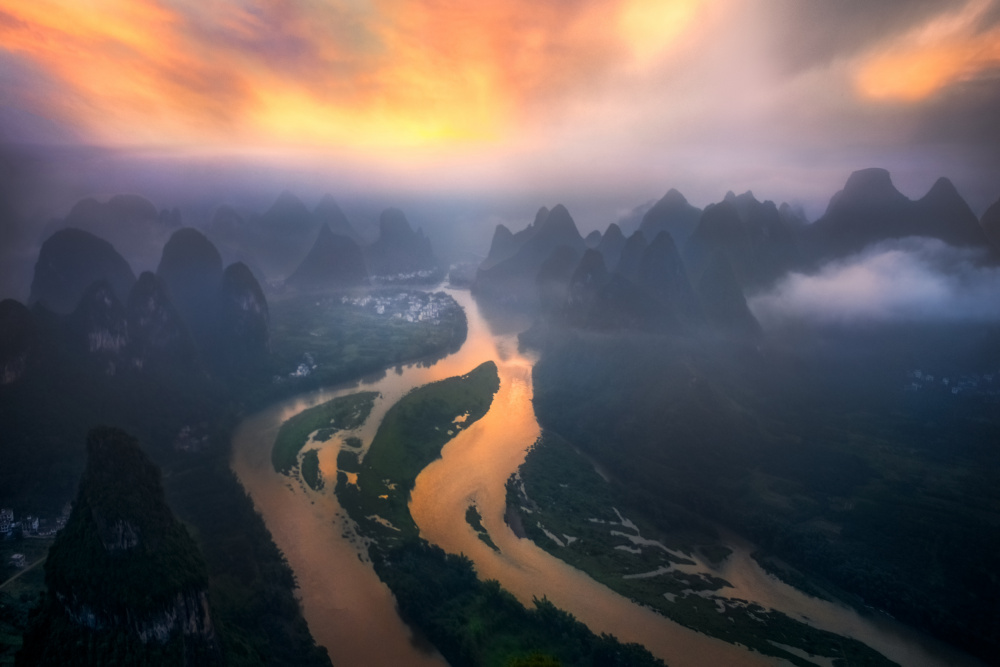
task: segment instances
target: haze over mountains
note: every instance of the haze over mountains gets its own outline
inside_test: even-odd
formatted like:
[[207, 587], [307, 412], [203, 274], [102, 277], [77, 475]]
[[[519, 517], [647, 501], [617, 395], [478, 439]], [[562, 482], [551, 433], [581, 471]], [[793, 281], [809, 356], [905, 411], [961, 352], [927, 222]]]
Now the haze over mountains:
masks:
[[[999, 201], [978, 220], [947, 178], [940, 178], [926, 195], [913, 201], [898, 193], [885, 169], [854, 171], [818, 220], [810, 224], [789, 206], [759, 201], [752, 193], [732, 194], [700, 210], [673, 188], [645, 211], [637, 229], [627, 236], [616, 222], [584, 239], [566, 206], [541, 207], [530, 225], [516, 232], [497, 224], [487, 257], [480, 263], [472, 288], [479, 297], [506, 306], [537, 308], [552, 321], [598, 330], [688, 331], [704, 327], [756, 336], [761, 317], [769, 327], [798, 318], [829, 322], [853, 318], [960, 317], [995, 320], [1000, 314], [988, 296], [995, 287]], [[86, 230], [65, 226], [41, 244], [28, 301], [72, 318], [78, 329], [104, 322], [107, 337], [91, 344], [102, 349], [109, 369], [143, 365], [156, 345], [201, 351], [206, 357], [235, 353], [219, 331], [241, 331], [249, 342], [237, 346], [245, 360], [267, 354], [265, 291], [283, 288], [305, 290], [369, 285], [373, 280], [434, 280], [437, 263], [429, 241], [397, 208], [382, 211], [377, 239], [366, 244], [329, 194], [311, 211], [288, 190], [260, 215], [246, 219], [232, 207], [219, 206], [204, 233], [192, 227], [175, 227], [181, 214], [161, 212], [141, 197], [115, 196], [105, 203], [83, 199], [62, 224], [79, 223], [132, 244], [139, 229], [171, 229], [156, 263], [156, 276], [136, 275], [114, 245]], [[219, 314], [223, 296], [257, 313], [251, 322]], [[24, 355], [17, 350], [7, 363], [12, 374]]]
[[[573, 377], [607, 391], [655, 397], [639, 406], [656, 412], [656, 401], [679, 401], [686, 446], [694, 447], [703, 427], [723, 435], [722, 444], [756, 437], [769, 467], [774, 443], [746, 425], [753, 421], [738, 407], [764, 374], [755, 364], [774, 360], [785, 373], [784, 358], [773, 353], [774, 340], [825, 340], [822, 327], [880, 323], [1000, 323], [998, 249], [994, 244], [997, 203], [979, 221], [947, 179], [940, 179], [925, 196], [912, 201], [898, 192], [884, 169], [866, 169], [852, 173], [817, 222], [809, 223], [791, 207], [733, 192], [699, 210], [674, 188], [646, 209], [628, 234], [617, 221], [584, 237], [567, 206], [542, 207], [522, 230], [496, 224], [487, 256], [478, 263], [470, 289], [485, 312], [529, 314], [534, 324], [520, 340], [543, 351], [548, 425], [588, 403], [583, 393], [558, 410], [565, 361]], [[27, 405], [63, 386], [66, 404], [75, 404], [80, 386], [97, 387], [141, 415], [148, 407], [151, 433], [161, 426], [156, 410], [177, 410], [187, 422], [181, 434], [166, 418], [157, 446], [178, 456], [203, 446], [207, 407], [234, 387], [274, 389], [282, 380], [271, 376], [271, 303], [298, 298], [318, 308], [324, 296], [351, 297], [387, 286], [437, 285], [446, 275], [429, 237], [396, 208], [382, 209], [376, 237], [358, 234], [333, 197], [325, 196], [312, 211], [287, 190], [259, 215], [220, 205], [204, 228], [173, 224], [179, 216], [150, 216], [155, 207], [139, 197], [114, 197], [105, 204], [89, 199], [70, 216], [129, 244], [135, 229], [169, 229], [155, 261], [141, 260], [150, 270], [134, 271], [130, 256], [93, 232], [60, 224], [38, 249], [28, 302], [0, 301], [0, 391]], [[4, 492], [36, 501], [65, 492], [65, 476], [46, 478], [44, 460], [56, 458], [57, 440], [36, 442], [27, 435], [8, 447], [8, 459], [29, 472], [11, 481]], [[659, 418], [648, 421], [664, 431], [638, 431], [637, 458], [676, 424]], [[635, 371], [647, 352], [670, 373], [662, 376]], [[969, 350], [990, 343], [994, 328], [979, 330]], [[732, 469], [733, 484], [742, 483], [738, 466]], [[691, 454], [692, 471], [706, 460]], [[590, 345], [602, 359], [587, 359]], [[650, 386], [630, 386], [635, 376]], [[132, 244], [132, 253], [150, 252]]]
[[[590, 329], [676, 330], [707, 325], [715, 329], [754, 335], [760, 327], [746, 300], [772, 325], [779, 318], [811, 317], [808, 310], [827, 311], [828, 321], [840, 318], [845, 308], [860, 314], [878, 309], [876, 292], [895, 289], [900, 300], [913, 299], [909, 313], [921, 307], [947, 308], [942, 290], [953, 296], [952, 309], [995, 320], [1000, 314], [986, 295], [996, 286], [995, 266], [1000, 248], [988, 240], [988, 215], [980, 223], [948, 179], [940, 178], [926, 195], [915, 202], [898, 193], [885, 169], [864, 169], [851, 174], [842, 190], [833, 196], [825, 214], [811, 225], [786, 204], [758, 201], [752, 193], [727, 194], [723, 200], [700, 210], [690, 205], [679, 191], [671, 190], [645, 212], [638, 229], [626, 238], [618, 224], [612, 223], [601, 236], [592, 238], [589, 250], [565, 207], [542, 208], [530, 225], [516, 233], [498, 224], [487, 258], [481, 263], [473, 287], [474, 293], [502, 305], [538, 308], [546, 315]], [[897, 255], [896, 264], [911, 268], [898, 283], [885, 263], [870, 279], [851, 280], [852, 268], [891, 249]], [[843, 298], [827, 304], [820, 293], [843, 279]], [[906, 314], [888, 304], [876, 317], [889, 318]], [[935, 316], [925, 309], [924, 319]]]

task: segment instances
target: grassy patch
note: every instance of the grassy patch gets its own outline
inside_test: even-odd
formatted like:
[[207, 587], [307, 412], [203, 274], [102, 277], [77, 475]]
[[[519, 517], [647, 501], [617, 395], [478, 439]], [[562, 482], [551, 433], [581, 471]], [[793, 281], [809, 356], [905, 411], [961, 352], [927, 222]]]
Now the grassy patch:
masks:
[[[357, 486], [338, 485], [338, 493], [344, 506], [359, 523], [368, 522], [375, 531], [392, 534], [392, 530], [367, 518], [375, 515], [387, 521], [404, 534], [416, 536], [417, 530], [407, 507], [409, 493], [419, 472], [428, 464], [439, 457], [441, 449], [457, 432], [466, 428], [486, 414], [499, 387], [496, 365], [491, 360], [479, 366], [468, 374], [439, 381], [415, 389], [390, 408], [376, 434], [360, 469]], [[457, 422], [455, 418], [467, 416], [464, 421]]]
[[23, 633], [27, 627], [30, 610], [42, 600], [46, 589], [44, 567], [41, 563], [17, 578], [9, 583], [8, 579], [22, 571], [7, 565], [12, 553], [23, 553], [29, 565], [44, 557], [52, 543], [52, 539], [27, 538], [16, 540], [0, 542], [0, 582], [6, 582], [0, 590], [0, 666], [14, 665], [14, 655], [21, 646]]
[[319, 491], [323, 489], [325, 485], [322, 473], [319, 468], [318, 450], [314, 449], [310, 449], [304, 453], [302, 458], [301, 471], [303, 479], [309, 487], [315, 491]]
[[309, 442], [310, 433], [317, 432], [317, 441], [327, 440], [339, 430], [351, 430], [360, 427], [371, 412], [377, 392], [362, 392], [337, 398], [304, 411], [283, 423], [279, 431], [272, 450], [272, 464], [276, 472], [287, 474], [295, 467], [299, 451]]
[[474, 529], [477, 534], [478, 538], [495, 551], [500, 551], [489, 535], [489, 534], [482, 522], [482, 518], [478, 510], [475, 505], [469, 505], [466, 511], [465, 516], [466, 522]]
[[360, 463], [356, 452], [342, 450], [338, 452], [337, 463], [338, 469], [347, 472], [356, 473], [360, 471]]
[[698, 547], [698, 552], [710, 563], [716, 566], [720, 565], [732, 554], [732, 550], [724, 545], [716, 544], [710, 544], [708, 545], [702, 545]]
[[[488, 361], [464, 376], [450, 378], [414, 389], [388, 411], [361, 466], [357, 485], [347, 483], [346, 473], [339, 472], [335, 493], [364, 536], [374, 539], [369, 549], [377, 574], [393, 592], [402, 616], [423, 631], [452, 665], [504, 667], [542, 652], [559, 660], [543, 664], [569, 664], [632, 667], [664, 665], [639, 645], [624, 645], [608, 635], [596, 636], [574, 618], [543, 599], [528, 610], [495, 581], [480, 582], [468, 558], [448, 554], [421, 539], [407, 507], [409, 493], [419, 472], [438, 457], [445, 443], [486, 414], [500, 385], [495, 363]], [[465, 517], [481, 536], [486, 534], [477, 509], [470, 507]]]
[[[546, 431], [530, 452], [517, 477], [508, 483], [508, 504], [519, 509], [528, 536], [542, 548], [623, 595], [652, 608], [676, 622], [709, 635], [803, 666], [812, 664], [774, 644], [769, 640], [816, 654], [847, 660], [848, 664], [885, 665], [894, 664], [860, 642], [814, 628], [756, 604], [724, 597], [728, 583], [707, 570], [694, 572], [677, 569], [674, 564], [696, 565], [676, 552], [701, 554], [710, 562], [719, 563], [731, 554], [731, 550], [716, 542], [706, 542], [705, 535], [687, 535], [697, 547], [688, 546], [657, 529], [625, 496], [623, 491], [597, 474], [591, 465], [564, 440]], [[647, 542], [655, 539], [670, 550]]]
[[272, 372], [278, 383], [262, 400], [269, 401], [276, 395], [286, 395], [355, 379], [397, 364], [442, 356], [459, 348], [467, 336], [467, 323], [463, 309], [447, 294], [400, 289], [311, 295], [301, 294], [284, 296], [270, 300], [272, 352]]

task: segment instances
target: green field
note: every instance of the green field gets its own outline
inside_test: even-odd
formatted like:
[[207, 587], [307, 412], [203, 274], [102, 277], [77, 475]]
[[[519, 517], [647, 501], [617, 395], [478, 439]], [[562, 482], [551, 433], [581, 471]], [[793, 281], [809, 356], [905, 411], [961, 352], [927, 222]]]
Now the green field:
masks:
[[475, 531], [479, 539], [496, 551], [500, 550], [493, 541], [485, 527], [482, 523], [482, 517], [475, 505], [469, 505], [466, 511], [465, 516], [466, 521]]
[[[465, 375], [446, 379], [417, 388], [405, 396], [387, 412], [360, 467], [357, 486], [338, 483], [338, 498], [356, 521], [367, 525], [369, 530], [385, 534], [417, 535], [417, 530], [407, 508], [409, 494], [420, 471], [439, 456], [442, 447], [458, 433], [485, 415], [499, 386], [496, 364], [491, 361], [484, 363]], [[375, 515], [389, 524], [372, 519]]]
[[[996, 339], [959, 325], [928, 332], [903, 327], [857, 332], [812, 332], [812, 336], [750, 349], [714, 341], [562, 332], [547, 339], [533, 371], [535, 412], [542, 429], [562, 436], [622, 487], [623, 506], [637, 508], [665, 534], [677, 532], [678, 508], [738, 533], [759, 548], [758, 563], [808, 594], [837, 598], [864, 613], [870, 607], [983, 658], [998, 655], [996, 554], [1000, 543], [1000, 422], [997, 418]], [[918, 368], [924, 385], [914, 383]], [[955, 383], [979, 389], [962, 391]]]
[[[25, 538], [0, 542], [0, 606], [0, 666], [13, 665], [14, 654], [21, 647], [23, 629], [27, 624], [29, 612], [44, 596], [45, 586], [44, 564], [37, 561], [44, 558], [53, 542], [52, 538]], [[24, 553], [27, 566], [24, 570], [18, 569], [8, 565], [10, 558], [15, 553]]]
[[[459, 430], [467, 428], [487, 413], [499, 385], [496, 364], [488, 361], [467, 374], [415, 388], [388, 411], [360, 468], [357, 485], [348, 483], [343, 471], [338, 476], [336, 495], [363, 535], [372, 541], [368, 550], [377, 573], [393, 592], [402, 617], [419, 629], [454, 666], [509, 667], [514, 664], [564, 665], [589, 665], [605, 667], [664, 667], [639, 645], [624, 645], [608, 635], [597, 636], [571, 616], [542, 599], [529, 610], [495, 581], [480, 582], [469, 558], [449, 554], [421, 539], [407, 507], [409, 494], [420, 471], [439, 456], [442, 448]], [[481, 536], [485, 534], [478, 511], [472, 506], [466, 516]], [[351, 469], [358, 464], [351, 452], [343, 451], [340, 456]]]
[[321, 491], [325, 486], [325, 482], [322, 473], [319, 468], [318, 450], [312, 449], [305, 452], [302, 457], [301, 470], [302, 477], [306, 484], [315, 491]]
[[291, 295], [276, 297], [270, 302], [271, 328], [271, 368], [275, 383], [257, 398], [264, 405], [276, 396], [289, 395], [310, 389], [349, 381], [380, 372], [393, 365], [440, 358], [460, 347], [467, 335], [467, 322], [463, 310], [453, 298], [443, 292], [431, 293], [402, 289], [320, 295]]
[[359, 428], [370, 415], [375, 399], [379, 396], [378, 392], [361, 392], [336, 398], [302, 412], [283, 423], [279, 431], [272, 449], [272, 464], [276, 472], [288, 475], [296, 466], [299, 452], [310, 440], [310, 436], [315, 433], [314, 442], [325, 442], [339, 431], [349, 431]]
[[[674, 564], [695, 566], [694, 553], [724, 561], [730, 550], [718, 542], [710, 528], [695, 531], [683, 510], [675, 508], [677, 532], [665, 533], [645, 517], [641, 507], [633, 506], [616, 483], [606, 481], [568, 442], [551, 433], [545, 432], [529, 453], [517, 476], [508, 483], [508, 504], [518, 510], [527, 535], [542, 548], [623, 595], [653, 609], [676, 622], [709, 635], [806, 667], [814, 664], [776, 646], [774, 642], [856, 665], [888, 666], [894, 663], [859, 642], [817, 629], [752, 603], [723, 597], [728, 583], [714, 574], [711, 567], [675, 569]], [[659, 542], [668, 549], [629, 540], [629, 535]], [[659, 507], [661, 523], [671, 508]]]

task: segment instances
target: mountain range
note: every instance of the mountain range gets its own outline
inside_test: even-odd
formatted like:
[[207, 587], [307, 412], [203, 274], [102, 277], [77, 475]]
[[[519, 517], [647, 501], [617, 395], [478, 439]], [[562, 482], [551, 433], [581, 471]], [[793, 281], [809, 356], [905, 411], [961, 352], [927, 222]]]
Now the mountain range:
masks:
[[1000, 252], [996, 239], [1000, 238], [1000, 201], [979, 222], [949, 180], [940, 178], [925, 196], [914, 202], [898, 192], [884, 169], [862, 169], [851, 174], [842, 190], [833, 196], [823, 216], [811, 225], [789, 205], [759, 200], [749, 191], [739, 195], [729, 191], [722, 200], [698, 210], [673, 188], [645, 211], [638, 230], [626, 239], [619, 225], [612, 223], [599, 238], [592, 234], [584, 241], [564, 206], [540, 210], [532, 223], [516, 234], [498, 224], [487, 257], [480, 265], [472, 289], [483, 300], [539, 311], [544, 318], [582, 328], [663, 331], [693, 331], [709, 326], [714, 330], [755, 337], [761, 329], [746, 304], [746, 294], [765, 290], [791, 271], [810, 273], [833, 259], [842, 259], [874, 243], [911, 236], [934, 238], [953, 246], [974, 249], [995, 259]]

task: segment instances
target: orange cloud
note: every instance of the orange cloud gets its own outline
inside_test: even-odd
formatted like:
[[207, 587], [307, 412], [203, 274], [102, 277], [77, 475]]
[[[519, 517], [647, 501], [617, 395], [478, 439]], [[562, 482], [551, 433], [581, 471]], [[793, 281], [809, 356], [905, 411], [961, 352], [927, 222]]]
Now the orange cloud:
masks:
[[33, 111], [84, 128], [95, 141], [117, 144], [214, 144], [372, 147], [490, 143], [505, 138], [528, 117], [573, 92], [587, 92], [630, 60], [647, 64], [690, 29], [704, 0], [563, 0], [547, 3], [522, 0], [494, 3], [469, 3], [456, 0], [329, 0], [307, 4], [278, 0], [258, 0], [237, 6], [216, 0], [94, 0], [83, 4], [74, 0], [0, 0], [0, 48], [32, 63], [63, 88], [58, 95], [36, 100], [28, 90], [23, 97], [37, 105]]
[[1000, 26], [983, 31], [978, 26], [991, 6], [991, 0], [971, 0], [956, 11], [941, 14], [920, 28], [907, 34], [864, 59], [856, 73], [855, 82], [858, 91], [863, 97], [874, 100], [916, 102], [927, 98], [951, 84], [974, 77], [983, 72], [1000, 67]]

